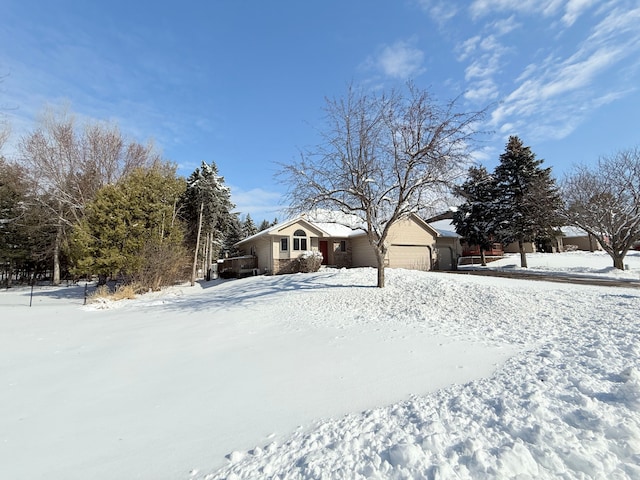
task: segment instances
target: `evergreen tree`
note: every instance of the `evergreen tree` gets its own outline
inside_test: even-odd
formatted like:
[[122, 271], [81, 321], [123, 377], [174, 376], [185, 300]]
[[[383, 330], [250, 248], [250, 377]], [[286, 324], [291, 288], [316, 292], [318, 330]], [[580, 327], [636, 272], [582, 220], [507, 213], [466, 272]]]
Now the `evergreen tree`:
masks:
[[500, 163], [496, 168], [494, 174], [496, 192], [493, 222], [490, 228], [503, 243], [518, 242], [521, 259], [521, 267], [526, 268], [527, 264], [524, 243], [534, 241], [538, 238], [552, 237], [554, 229], [560, 225], [559, 212], [561, 201], [556, 184], [551, 175], [551, 168], [541, 168], [542, 160], [538, 160], [528, 146], [524, 146], [521, 140], [516, 136], [510, 136], [504, 153], [500, 155]]
[[35, 200], [34, 195], [30, 188], [26, 172], [20, 165], [7, 162], [4, 158], [0, 157], [0, 263], [2, 267], [2, 276], [6, 286], [9, 286], [13, 278], [18, 278], [23, 281], [30, 280], [42, 273], [47, 271], [52, 259], [50, 244], [55, 232], [48, 221], [47, 211], [42, 207], [42, 203]]
[[258, 230], [250, 215], [251, 214], [247, 214], [244, 221], [242, 226], [243, 234], [245, 238], [249, 237], [258, 233]]
[[25, 202], [26, 196], [25, 187], [20, 170], [15, 166], [7, 164], [4, 159], [0, 156], [0, 260], [3, 270], [3, 276], [7, 286], [9, 286], [15, 271], [28, 257], [29, 253], [27, 248], [28, 236], [21, 223], [25, 213]]
[[230, 189], [224, 185], [224, 178], [218, 174], [217, 165], [213, 162], [209, 165], [202, 161], [201, 167], [196, 169], [187, 180], [187, 188], [181, 200], [181, 211], [188, 227], [188, 241], [194, 252], [193, 268], [191, 283], [195, 283], [198, 260], [202, 262], [204, 271], [209, 273], [213, 258], [218, 258], [223, 244], [224, 233], [229, 227], [232, 215], [231, 210], [235, 208], [230, 199]]
[[[109, 276], [122, 275], [129, 279], [147, 283], [148, 278], [143, 275], [153, 270], [153, 263], [159, 263], [167, 257], [174, 258], [175, 252], [179, 252], [184, 238], [182, 226], [176, 217], [176, 204], [185, 187], [184, 180], [175, 176], [175, 170], [166, 166], [149, 169], [138, 169], [117, 184], [105, 186], [98, 191], [94, 200], [87, 205], [84, 218], [74, 227], [71, 245], [71, 255], [78, 273], [99, 274], [100, 283], [105, 283]], [[158, 272], [146, 287], [157, 288], [163, 285], [162, 272]], [[150, 252], [157, 252], [153, 257], [148, 256]]]
[[273, 225], [266, 219], [262, 221], [258, 228], [258, 231], [262, 231], [267, 229], [271, 227]]
[[242, 225], [236, 213], [230, 217], [224, 237], [224, 241], [223, 252], [225, 257], [234, 257], [240, 254], [239, 250], [234, 245], [245, 238], [243, 232]]
[[59, 285], [64, 266], [63, 257], [70, 231], [82, 218], [86, 204], [94, 198], [98, 190], [104, 185], [113, 184], [137, 168], [153, 166], [162, 162], [150, 145], [146, 147], [134, 142], [128, 143], [115, 126], [103, 123], [85, 124], [84, 128], [79, 128], [73, 116], [66, 111], [56, 112], [50, 110], [45, 112], [39, 127], [22, 138], [18, 146], [20, 160], [30, 177], [31, 188], [37, 193], [32, 198], [40, 203], [40, 207], [49, 211], [46, 217], [46, 228], [55, 227], [55, 233], [50, 237], [53, 269], [52, 282]]
[[469, 245], [478, 245], [480, 252], [482, 265], [486, 265], [485, 250], [490, 249], [494, 241], [492, 230], [491, 232], [495, 193], [495, 188], [493, 176], [489, 174], [485, 167], [470, 167], [468, 174], [468, 179], [457, 189], [457, 193], [465, 199], [464, 203], [459, 206], [453, 217], [453, 223], [458, 234], [462, 236]]

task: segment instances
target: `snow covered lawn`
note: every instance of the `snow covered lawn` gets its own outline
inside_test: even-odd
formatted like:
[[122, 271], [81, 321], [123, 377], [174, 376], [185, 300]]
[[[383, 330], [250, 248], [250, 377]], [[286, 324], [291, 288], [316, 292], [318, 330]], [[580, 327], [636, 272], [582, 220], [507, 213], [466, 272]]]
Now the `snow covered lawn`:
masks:
[[567, 276], [574, 276], [626, 280], [640, 280], [640, 251], [631, 251], [626, 255], [624, 263], [628, 269], [623, 270], [615, 269], [611, 258], [606, 252], [588, 252], [578, 251], [559, 254], [555, 253], [539, 253], [527, 254], [528, 269], [520, 269], [520, 254], [506, 254], [503, 259], [488, 263], [486, 267], [475, 265], [462, 266], [461, 269], [470, 268], [484, 268], [497, 270], [520, 271], [531, 273], [538, 273]]
[[114, 304], [82, 307], [82, 288], [38, 289], [31, 309], [27, 290], [13, 289], [0, 292], [0, 477], [13, 479], [344, 478], [591, 478], [638, 478], [640, 471], [640, 290], [568, 285], [388, 269], [388, 287], [376, 290], [373, 269], [354, 269], [275, 277], [258, 277], [179, 288]]

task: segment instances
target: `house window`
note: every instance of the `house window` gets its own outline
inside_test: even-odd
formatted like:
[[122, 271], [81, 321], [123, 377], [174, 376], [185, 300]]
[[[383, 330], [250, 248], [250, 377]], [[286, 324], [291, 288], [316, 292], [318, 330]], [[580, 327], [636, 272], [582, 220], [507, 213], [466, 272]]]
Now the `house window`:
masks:
[[303, 230], [299, 229], [294, 232], [293, 237], [293, 250], [296, 251], [303, 250], [307, 250], [307, 241], [306, 234]]
[[341, 242], [340, 240], [340, 252], [346, 252], [346, 240], [342, 240]]
[[281, 243], [280, 247], [281, 251], [287, 251], [288, 249], [288, 238], [286, 237], [280, 239], [280, 243]]

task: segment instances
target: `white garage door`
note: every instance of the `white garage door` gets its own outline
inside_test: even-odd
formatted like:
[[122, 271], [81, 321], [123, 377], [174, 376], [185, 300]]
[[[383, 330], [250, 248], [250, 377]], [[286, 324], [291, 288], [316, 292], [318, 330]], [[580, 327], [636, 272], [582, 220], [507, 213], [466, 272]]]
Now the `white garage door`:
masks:
[[430, 264], [431, 266], [429, 246], [424, 245], [390, 245], [388, 252], [388, 266], [392, 268], [400, 268], [420, 270], [430, 270]]

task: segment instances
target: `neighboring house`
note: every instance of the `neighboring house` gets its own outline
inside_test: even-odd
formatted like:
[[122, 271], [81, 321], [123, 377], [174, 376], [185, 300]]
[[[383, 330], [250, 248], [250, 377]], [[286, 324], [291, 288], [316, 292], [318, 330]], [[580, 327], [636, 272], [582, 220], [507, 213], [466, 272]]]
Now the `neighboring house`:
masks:
[[[260, 232], [235, 244], [243, 255], [256, 257], [257, 273], [278, 274], [296, 272], [298, 258], [304, 251], [318, 251], [322, 253], [324, 265], [339, 267], [377, 267], [375, 251], [369, 243], [365, 230], [353, 229], [337, 223], [317, 222], [309, 220], [303, 215]], [[406, 219], [396, 222], [390, 229], [387, 240], [389, 247], [385, 262], [388, 267], [426, 270], [432, 270], [436, 260], [435, 247], [438, 232], [416, 215], [412, 215]]]
[[[506, 253], [520, 253], [519, 247], [519, 243], [516, 241], [508, 244], [503, 244], [503, 251]], [[538, 251], [536, 247], [535, 242], [527, 241], [523, 243], [525, 253], [534, 253]]]
[[[436, 241], [436, 248], [438, 256], [437, 270], [456, 270], [458, 265], [462, 265], [478, 263], [477, 257], [481, 255], [480, 248], [476, 245], [468, 245], [456, 231], [451, 219], [442, 218], [428, 223], [437, 230], [439, 235]], [[485, 250], [485, 257], [488, 262], [501, 258], [504, 254], [502, 245], [498, 243], [494, 243], [491, 248]]]
[[562, 245], [562, 250], [572, 250], [595, 251], [599, 251], [603, 250], [601, 245], [596, 239], [581, 228], [570, 226], [565, 226], [561, 228], [562, 235], [561, 239]]
[[463, 254], [463, 248], [460, 235], [456, 233], [455, 228], [450, 219], [443, 218], [439, 220], [429, 222], [429, 225], [435, 229], [438, 233], [436, 240], [437, 263], [435, 269], [440, 270], [456, 270], [459, 259]]
[[[427, 222], [439, 233], [436, 242], [436, 246], [438, 262], [436, 266], [438, 270], [456, 270], [458, 265], [474, 263], [474, 257], [480, 257], [480, 248], [476, 245], [468, 245], [461, 236], [457, 234], [453, 222], [453, 217], [454, 213], [451, 210], [430, 218]], [[492, 261], [501, 258], [504, 254], [502, 244], [494, 243], [491, 249], [485, 250], [486, 261]]]

